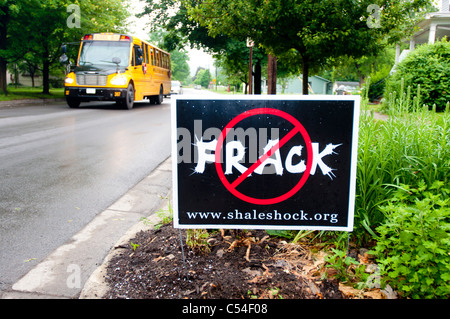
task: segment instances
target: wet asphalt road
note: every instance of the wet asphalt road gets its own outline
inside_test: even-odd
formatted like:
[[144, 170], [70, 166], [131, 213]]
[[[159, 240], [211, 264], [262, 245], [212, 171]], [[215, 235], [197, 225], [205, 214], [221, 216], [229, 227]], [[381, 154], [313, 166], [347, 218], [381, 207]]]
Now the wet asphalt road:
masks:
[[123, 110], [110, 103], [84, 103], [80, 109], [70, 109], [63, 102], [44, 105], [4, 107], [0, 110], [0, 291], [6, 289], [58, 247], [63, 244], [95, 217], [146, 176], [170, 155], [170, 99], [165, 99], [162, 105], [150, 105], [146, 103], [136, 103], [133, 111]]

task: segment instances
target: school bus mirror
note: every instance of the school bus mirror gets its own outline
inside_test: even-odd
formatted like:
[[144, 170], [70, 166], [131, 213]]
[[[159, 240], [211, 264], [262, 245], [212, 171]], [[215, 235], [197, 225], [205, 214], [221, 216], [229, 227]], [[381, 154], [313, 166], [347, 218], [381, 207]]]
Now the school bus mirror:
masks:
[[119, 64], [121, 63], [121, 59], [118, 57], [113, 57], [112, 60], [113, 63], [116, 64], [116, 73], [119, 73]]
[[65, 54], [67, 51], [67, 46], [66, 45], [62, 45], [61, 48], [62, 53]]
[[113, 63], [119, 65], [121, 63], [121, 59], [118, 57], [113, 57], [112, 60]]
[[66, 54], [64, 53], [59, 59], [59, 60], [61, 64], [65, 64], [69, 63], [69, 60]]

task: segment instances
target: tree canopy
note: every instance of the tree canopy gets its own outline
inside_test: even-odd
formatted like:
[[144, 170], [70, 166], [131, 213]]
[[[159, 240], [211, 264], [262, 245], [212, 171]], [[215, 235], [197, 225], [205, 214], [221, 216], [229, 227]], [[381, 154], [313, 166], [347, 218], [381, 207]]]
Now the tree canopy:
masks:
[[49, 93], [49, 73], [51, 65], [57, 62], [60, 55], [60, 47], [63, 42], [71, 42], [78, 41], [83, 34], [97, 32], [112, 32], [125, 30], [124, 22], [128, 15], [121, 0], [107, 0], [100, 2], [92, 0], [81, 1], [75, 0], [0, 0], [0, 25], [2, 36], [0, 51], [0, 81], [1, 87], [6, 93], [6, 63], [21, 61], [28, 59], [29, 62], [39, 66], [42, 70], [44, 83], [43, 93]]
[[[358, 57], [375, 54], [387, 44], [398, 41], [411, 32], [417, 15], [430, 1], [422, 0], [358, 0], [294, 0], [290, 1], [276, 0], [199, 0], [194, 2], [182, 0], [190, 16], [202, 26], [208, 28], [208, 33], [211, 37], [226, 35], [237, 38], [249, 37], [266, 50], [280, 58], [289, 61], [293, 68], [301, 69], [304, 77], [323, 68], [330, 58], [336, 58], [342, 56]], [[307, 81], [304, 81], [303, 93], [307, 95]]]

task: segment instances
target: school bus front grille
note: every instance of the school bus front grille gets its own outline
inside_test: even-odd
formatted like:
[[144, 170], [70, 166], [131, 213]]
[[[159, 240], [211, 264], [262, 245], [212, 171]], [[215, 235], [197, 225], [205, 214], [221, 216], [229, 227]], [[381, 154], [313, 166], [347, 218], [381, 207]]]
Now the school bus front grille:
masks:
[[77, 74], [76, 77], [76, 81], [78, 85], [86, 85], [105, 86], [107, 83], [107, 77], [106, 75], [86, 74]]

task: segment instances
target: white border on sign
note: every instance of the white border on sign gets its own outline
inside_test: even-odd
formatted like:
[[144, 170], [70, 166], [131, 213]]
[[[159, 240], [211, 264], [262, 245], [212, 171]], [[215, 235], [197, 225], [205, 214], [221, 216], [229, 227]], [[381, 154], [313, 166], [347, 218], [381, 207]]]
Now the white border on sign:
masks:
[[[171, 96], [171, 132], [172, 154], [172, 173], [173, 197], [172, 201], [173, 215], [173, 227], [185, 229], [262, 229], [285, 230], [313, 230], [336, 231], [345, 231], [349, 232], [353, 231], [356, 190], [356, 173], [357, 167], [358, 145], [360, 110], [360, 103], [361, 97], [358, 95], [263, 95], [244, 95], [234, 96], [214, 94], [207, 94], [203, 95], [195, 95]], [[179, 225], [178, 202], [178, 182], [177, 149], [176, 104], [177, 100], [234, 100], [238, 101], [245, 100], [272, 100], [281, 101], [285, 100], [296, 101], [301, 100], [305, 101], [309, 100], [314, 101], [354, 101], [351, 163], [350, 174], [348, 218], [348, 224], [346, 227], [340, 226], [297, 226], [271, 225], [237, 224], [233, 225], [211, 224], [194, 225], [188, 224]]]

